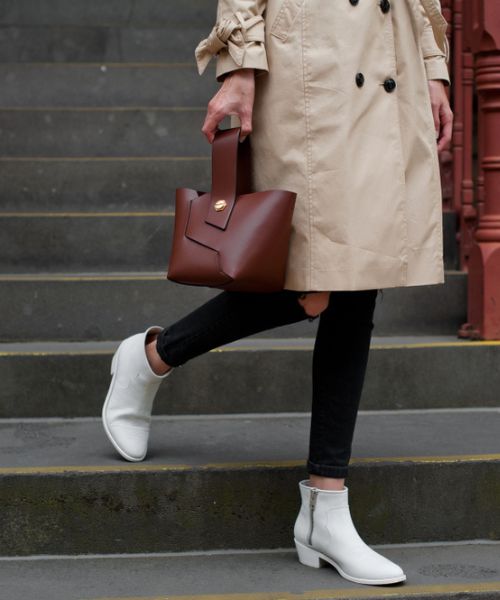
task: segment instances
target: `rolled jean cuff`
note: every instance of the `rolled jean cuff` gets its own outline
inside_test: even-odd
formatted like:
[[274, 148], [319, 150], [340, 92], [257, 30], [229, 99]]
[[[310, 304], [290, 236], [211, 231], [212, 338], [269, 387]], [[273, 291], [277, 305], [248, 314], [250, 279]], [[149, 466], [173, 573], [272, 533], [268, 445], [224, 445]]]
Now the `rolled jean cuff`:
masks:
[[307, 470], [309, 474], [327, 477], [340, 478], [346, 478], [348, 474], [348, 466], [342, 466], [320, 465], [307, 460]]

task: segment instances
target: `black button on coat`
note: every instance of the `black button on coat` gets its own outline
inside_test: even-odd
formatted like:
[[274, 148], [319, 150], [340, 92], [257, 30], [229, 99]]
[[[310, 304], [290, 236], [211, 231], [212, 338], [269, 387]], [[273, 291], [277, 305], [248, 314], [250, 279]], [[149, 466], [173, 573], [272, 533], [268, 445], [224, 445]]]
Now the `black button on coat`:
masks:
[[384, 82], [384, 88], [386, 92], [391, 92], [396, 88], [396, 84], [395, 80], [391, 78], [387, 78]]
[[381, 0], [380, 5], [380, 7], [383, 13], [388, 13], [391, 7], [390, 1], [388, 0]]

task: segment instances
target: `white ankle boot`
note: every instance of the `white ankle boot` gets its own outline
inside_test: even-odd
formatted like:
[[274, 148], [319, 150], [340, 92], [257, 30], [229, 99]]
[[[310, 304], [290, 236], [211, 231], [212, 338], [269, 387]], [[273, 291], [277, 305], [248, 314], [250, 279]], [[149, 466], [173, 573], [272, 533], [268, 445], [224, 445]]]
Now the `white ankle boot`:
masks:
[[348, 504], [348, 488], [344, 486], [344, 491], [329, 491], [311, 487], [308, 479], [299, 482], [302, 505], [294, 526], [294, 538], [299, 560], [302, 564], [317, 568], [323, 566], [325, 561], [333, 565], [342, 577], [357, 583], [373, 585], [394, 583], [406, 580], [406, 576], [399, 566], [371, 549], [360, 537], [352, 521]]
[[158, 375], [152, 370], [146, 355], [145, 344], [148, 333], [159, 332], [163, 329], [158, 326], [151, 326], [143, 333], [136, 334], [122, 341], [115, 353], [112, 360], [111, 369], [112, 381], [102, 409], [102, 419], [105, 431], [116, 450], [126, 459], [130, 461], [141, 461], [146, 457], [151, 420], [151, 415], [154, 398], [161, 382], [172, 372], [173, 368], [163, 375]]

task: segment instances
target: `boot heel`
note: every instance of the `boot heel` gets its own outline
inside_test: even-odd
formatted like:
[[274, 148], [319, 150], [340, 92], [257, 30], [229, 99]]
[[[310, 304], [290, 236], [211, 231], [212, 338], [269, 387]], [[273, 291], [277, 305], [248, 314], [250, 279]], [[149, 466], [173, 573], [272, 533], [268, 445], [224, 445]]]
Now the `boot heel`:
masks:
[[296, 540], [294, 540], [299, 560], [304, 565], [315, 568], [320, 568], [323, 562], [320, 558], [318, 552], [305, 546]]

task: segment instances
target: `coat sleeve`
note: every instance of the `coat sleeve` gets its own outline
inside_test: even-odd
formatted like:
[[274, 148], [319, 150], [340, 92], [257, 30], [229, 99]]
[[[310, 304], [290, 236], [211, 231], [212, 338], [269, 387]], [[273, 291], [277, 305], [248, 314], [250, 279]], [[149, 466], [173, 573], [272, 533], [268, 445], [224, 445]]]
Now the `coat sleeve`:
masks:
[[[419, 3], [420, 10], [425, 23], [422, 35], [421, 41], [427, 77], [427, 79], [440, 79], [444, 81], [445, 85], [450, 85], [450, 78], [448, 66], [449, 58], [449, 52], [448, 41], [445, 39], [447, 50], [445, 54], [436, 42], [432, 26], [430, 20], [425, 11], [424, 7]], [[440, 0], [435, 0], [440, 12], [441, 8]]]
[[195, 50], [195, 54], [199, 75], [203, 73], [212, 56], [216, 56], [216, 81], [222, 81], [229, 72], [242, 68], [252, 68], [263, 71], [269, 71], [265, 46], [265, 22], [263, 14], [266, 7], [267, 0], [218, 0], [216, 15], [216, 22], [207, 38], [200, 41]]

